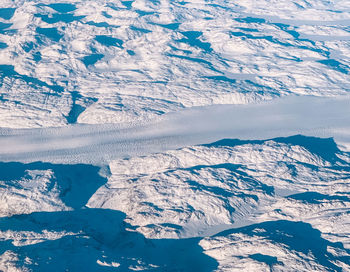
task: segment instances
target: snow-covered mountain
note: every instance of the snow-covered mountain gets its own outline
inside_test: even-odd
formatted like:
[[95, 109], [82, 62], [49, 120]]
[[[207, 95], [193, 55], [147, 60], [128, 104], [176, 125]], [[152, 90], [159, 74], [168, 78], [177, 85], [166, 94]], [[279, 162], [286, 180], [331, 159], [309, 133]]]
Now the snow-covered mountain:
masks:
[[108, 1], [0, 0], [0, 271], [281, 271], [350, 271], [350, 1], [300, 0], [190, 0], [186, 1], [158, 0]]
[[217, 104], [244, 104], [292, 94], [303, 95], [330, 96], [348, 93], [349, 85], [349, 40], [350, 9], [348, 1], [325, 1], [321, 0], [297, 1], [246, 0], [242, 1], [215, 0], [177, 1], [161, 0], [109, 1], [95, 0], [66, 2], [29, 0], [1, 0], [0, 19], [0, 67], [1, 79], [0, 102], [1, 126], [14, 128], [23, 127], [62, 126], [68, 123], [116, 123], [151, 118], [166, 113], [190, 107]]
[[332, 139], [323, 139], [301, 136], [258, 141], [223, 140], [211, 144], [195, 146], [146, 156], [121, 159], [111, 162], [108, 170], [88, 165], [62, 165], [43, 163], [2, 163], [0, 180], [2, 181], [0, 230], [2, 254], [0, 266], [4, 270], [45, 271], [112, 270], [117, 266], [123, 271], [132, 270], [181, 271], [207, 270], [232, 271], [273, 271], [346, 271], [350, 269], [350, 200], [349, 196], [350, 154], [339, 150]]

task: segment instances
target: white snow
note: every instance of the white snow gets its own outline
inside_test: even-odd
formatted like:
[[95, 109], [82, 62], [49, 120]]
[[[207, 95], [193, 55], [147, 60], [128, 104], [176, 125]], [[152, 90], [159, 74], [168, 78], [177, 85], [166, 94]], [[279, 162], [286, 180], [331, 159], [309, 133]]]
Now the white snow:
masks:
[[243, 105], [200, 107], [172, 114], [165, 115], [161, 118], [147, 122], [137, 122], [118, 125], [73, 125], [62, 128], [28, 129], [0, 129], [1, 139], [0, 161], [18, 161], [22, 162], [43, 161], [61, 163], [83, 163], [100, 164], [107, 163], [113, 159], [136, 155], [144, 155], [152, 153], [186, 146], [211, 142], [224, 138], [251, 139], [265, 139], [300, 134], [321, 137], [334, 137], [336, 141], [345, 151], [350, 145], [350, 99], [346, 95], [334, 98], [322, 98], [300, 96], [278, 99], [265, 103]]
[[[0, 180], [1, 184], [0, 191], [0, 217], [11, 216], [17, 214], [27, 214], [40, 211], [56, 211], [69, 210], [69, 208], [64, 205], [59, 196], [61, 192], [55, 183], [52, 171], [48, 170], [44, 171], [36, 170], [27, 170], [26, 175], [19, 180], [4, 181]], [[6, 171], [4, 168], [2, 171]]]
[[350, 95], [350, 2], [343, 0], [328, 1], [322, 0], [293, 1], [287, 0], [206, 0], [114, 1], [95, 0], [59, 2], [51, 0], [0, 0], [0, 271], [169, 271], [350, 271]]
[[[12, 65], [17, 75], [6, 72], [0, 78], [0, 127], [23, 128], [64, 126], [68, 123], [98, 124], [103, 123], [119, 123], [149, 119], [163, 114], [197, 106], [225, 104], [245, 104], [292, 94], [331, 96], [348, 93], [349, 87], [349, 31], [350, 13], [347, 1], [288, 1], [248, 0], [236, 2], [220, 0], [214, 1], [166, 1], [152, 2], [141, 0], [134, 1], [129, 5], [117, 0], [107, 3], [101, 0], [73, 1], [76, 9], [63, 15], [48, 6], [52, 1], [17, 0], [13, 1], [2, 1], [2, 7], [16, 8], [13, 17], [6, 19], [0, 18], [0, 23], [13, 24], [0, 33], [0, 41], [8, 46], [0, 50], [0, 65]], [[98, 40], [97, 36], [111, 38], [111, 41]], [[37, 28], [45, 29], [43, 35]], [[80, 111], [76, 111], [76, 105], [81, 106]]]

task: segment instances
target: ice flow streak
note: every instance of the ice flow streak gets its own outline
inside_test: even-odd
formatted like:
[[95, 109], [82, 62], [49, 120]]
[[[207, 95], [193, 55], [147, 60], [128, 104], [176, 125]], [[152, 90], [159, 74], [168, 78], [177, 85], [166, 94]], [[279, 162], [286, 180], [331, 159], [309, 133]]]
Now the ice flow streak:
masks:
[[334, 137], [338, 144], [345, 149], [350, 148], [350, 96], [342, 96], [333, 98], [299, 97], [295, 96], [273, 100], [259, 104], [241, 105], [225, 105], [194, 108], [175, 113], [165, 115], [159, 119], [145, 123], [92, 125], [76, 125], [60, 128], [22, 129], [0, 129], [0, 161], [17, 161], [24, 162], [41, 161], [59, 163], [80, 163], [103, 164], [117, 158], [153, 153], [186, 146], [211, 142], [224, 138], [255, 139], [263, 139], [300, 134], [319, 137]]

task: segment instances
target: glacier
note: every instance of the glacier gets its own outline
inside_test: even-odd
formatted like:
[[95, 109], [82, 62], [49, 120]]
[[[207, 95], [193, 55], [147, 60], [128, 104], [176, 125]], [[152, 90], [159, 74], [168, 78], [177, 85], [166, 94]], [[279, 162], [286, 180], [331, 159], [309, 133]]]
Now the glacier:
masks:
[[42, 0], [0, 0], [0, 271], [303, 271], [350, 271], [350, 2], [346, 0], [239, 0], [138, 0], [124, 1], [80, 0], [64, 1]]

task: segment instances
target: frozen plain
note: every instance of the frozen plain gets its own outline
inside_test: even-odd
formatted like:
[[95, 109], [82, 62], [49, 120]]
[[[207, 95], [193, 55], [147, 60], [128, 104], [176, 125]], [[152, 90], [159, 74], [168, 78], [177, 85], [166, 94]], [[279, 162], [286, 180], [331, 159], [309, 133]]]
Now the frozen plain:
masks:
[[0, 217], [0, 271], [312, 271], [350, 271], [350, 187], [349, 48], [350, 1], [250, 1], [73, 1], [62, 3], [50, 1], [0, 1]]

